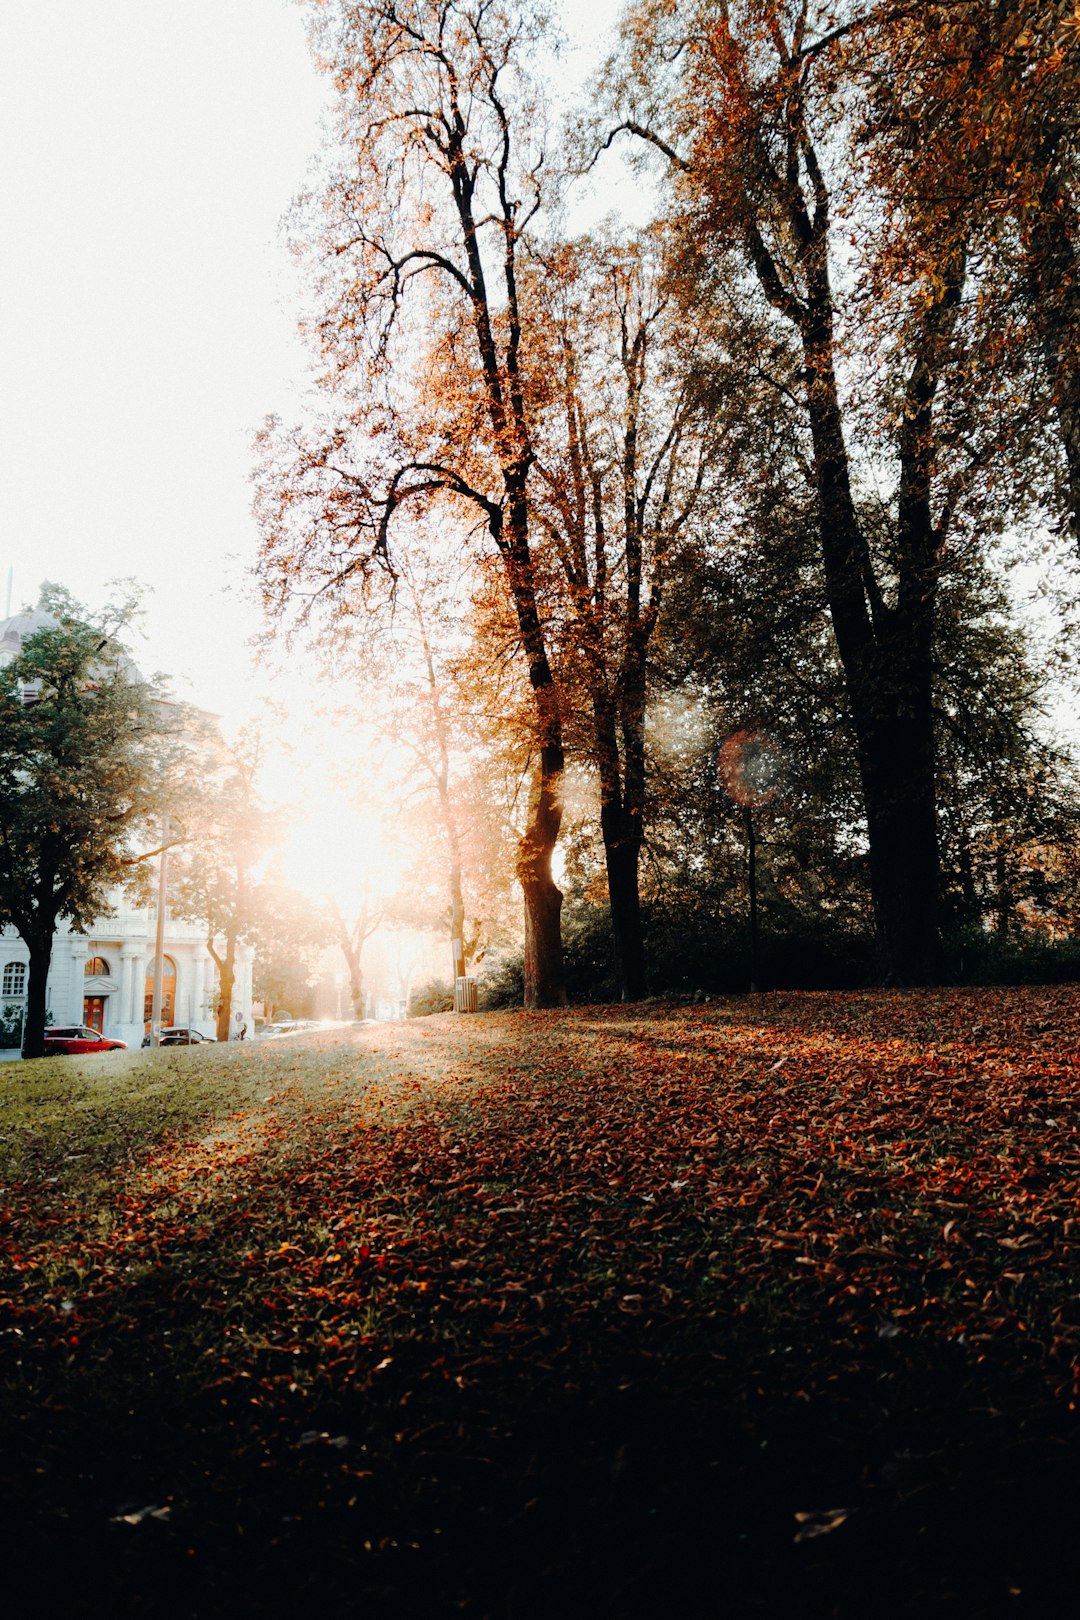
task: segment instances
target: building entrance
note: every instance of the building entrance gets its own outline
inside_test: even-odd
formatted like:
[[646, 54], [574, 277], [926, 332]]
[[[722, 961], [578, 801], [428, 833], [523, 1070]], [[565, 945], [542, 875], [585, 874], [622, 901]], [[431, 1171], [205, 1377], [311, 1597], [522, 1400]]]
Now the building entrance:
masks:
[[89, 996], [84, 998], [84, 1024], [93, 1029], [99, 1034], [103, 1032], [104, 1011], [106, 998], [102, 996]]

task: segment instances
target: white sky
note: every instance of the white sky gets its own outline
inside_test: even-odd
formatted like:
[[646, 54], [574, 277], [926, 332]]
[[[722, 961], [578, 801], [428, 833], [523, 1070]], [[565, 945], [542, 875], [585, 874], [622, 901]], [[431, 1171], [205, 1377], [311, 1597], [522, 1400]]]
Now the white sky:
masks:
[[[238, 600], [257, 542], [250, 510], [251, 436], [267, 412], [289, 416], [307, 361], [296, 335], [293, 273], [278, 227], [316, 149], [325, 85], [309, 63], [301, 9], [287, 0], [2, 0], [0, 15], [0, 610], [5, 604], [8, 568], [14, 569], [13, 609], [34, 598], [43, 577], [60, 581], [94, 606], [104, 601], [103, 581], [131, 574], [153, 588], [145, 641], [134, 649], [143, 668], [171, 673], [179, 693], [229, 717], [246, 711], [254, 695], [246, 639], [257, 626], [254, 610]], [[621, 0], [569, 0], [565, 10], [574, 38], [595, 43], [616, 17]], [[570, 71], [593, 52], [574, 51]]]
[[[151, 589], [143, 638], [132, 647], [142, 668], [171, 675], [177, 695], [223, 715], [228, 726], [248, 717], [268, 682], [253, 672], [248, 640], [260, 623], [244, 593], [258, 538], [250, 512], [251, 437], [267, 413], [295, 416], [307, 360], [296, 334], [297, 291], [278, 227], [319, 143], [319, 115], [328, 89], [309, 63], [301, 8], [286, 0], [2, 0], [0, 10], [0, 613], [5, 611], [9, 567], [14, 571], [12, 610], [34, 600], [43, 578], [61, 582], [93, 607], [105, 604], [109, 579], [132, 575]], [[571, 79], [592, 68], [622, 0], [566, 0], [563, 16], [576, 46], [565, 64]]]

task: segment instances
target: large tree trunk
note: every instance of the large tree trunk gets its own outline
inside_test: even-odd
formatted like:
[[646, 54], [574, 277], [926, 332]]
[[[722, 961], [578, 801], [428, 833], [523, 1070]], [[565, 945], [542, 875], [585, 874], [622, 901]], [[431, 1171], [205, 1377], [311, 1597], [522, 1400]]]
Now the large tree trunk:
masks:
[[901, 985], [937, 983], [943, 967], [939, 923], [939, 864], [933, 722], [930, 698], [931, 674], [928, 656], [907, 681], [900, 681], [895, 667], [888, 670], [876, 705], [862, 687], [856, 731], [867, 824], [879, 972], [884, 982]]
[[541, 748], [531, 796], [528, 822], [519, 844], [516, 872], [523, 891], [525, 917], [524, 1006], [531, 1009], [564, 1006], [567, 1002], [561, 930], [562, 893], [553, 880], [551, 868], [561, 822], [560, 786], [563, 766], [562, 749]]
[[808, 401], [827, 596], [852, 712], [866, 815], [879, 966], [884, 981], [906, 985], [937, 982], [941, 973], [935, 746], [932, 692], [932, 648], [938, 577], [937, 538], [931, 515], [930, 490], [933, 462], [933, 408], [946, 342], [955, 321], [964, 274], [964, 260], [958, 256], [939, 295], [925, 314], [915, 361], [907, 385], [899, 448], [901, 467], [897, 528], [899, 575], [894, 606], [883, 601], [853, 498], [834, 365], [832, 300], [823, 236], [811, 263], [807, 304], [801, 324], [808, 379]]
[[29, 967], [27, 989], [26, 1012], [23, 1035], [22, 1056], [28, 1059], [44, 1056], [45, 1023], [47, 1012], [47, 987], [51, 958], [52, 941], [51, 936], [46, 944], [29, 945]]
[[535, 705], [537, 756], [526, 826], [519, 843], [516, 867], [523, 893], [525, 914], [524, 1005], [530, 1009], [565, 1006], [567, 999], [561, 931], [562, 894], [552, 878], [552, 862], [562, 820], [561, 790], [564, 765], [560, 704], [536, 602], [532, 559], [529, 551], [524, 469], [504, 474], [508, 492], [508, 535], [499, 539], [511, 597], [514, 603]]
[[535, 703], [538, 755], [527, 824], [518, 849], [517, 873], [523, 892], [525, 913], [524, 1006], [531, 1008], [563, 1006], [567, 1002], [561, 934], [561, 894], [551, 876], [551, 863], [561, 824], [561, 782], [564, 766], [560, 707], [536, 599], [536, 577], [529, 542], [529, 513], [525, 487], [534, 458], [520, 368], [521, 316], [518, 299], [516, 254], [518, 204], [507, 191], [505, 168], [499, 171], [504, 232], [502, 283], [506, 298], [506, 340], [500, 360], [473, 208], [477, 169], [471, 168], [457, 133], [450, 142], [450, 170], [467, 262], [478, 352], [483, 372], [492, 443], [499, 460], [505, 500], [501, 505], [483, 501], [491, 533], [501, 556], [510, 597], [513, 603]]
[[349, 972], [350, 996], [354, 1019], [362, 1021], [365, 1017], [364, 1000], [363, 977], [358, 953], [345, 951], [346, 959]]
[[1080, 323], [1080, 229], [1074, 201], [1058, 176], [1053, 173], [1031, 224], [1028, 243], [1031, 292], [1040, 328], [1065, 460], [1066, 484], [1064, 493], [1067, 517], [1075, 544], [1080, 551]]
[[[828, 599], [854, 723], [867, 828], [879, 971], [884, 981], [904, 984], [934, 982], [940, 972], [941, 953], [938, 914], [938, 862], [930, 647], [928, 635], [913, 636], [910, 622], [880, 602], [875, 607], [876, 626], [865, 597], [864, 542], [855, 516], [830, 364], [826, 396], [811, 412]], [[922, 605], [927, 624], [932, 614], [932, 598]]]
[[228, 1041], [230, 1037], [233, 992], [235, 985], [235, 959], [237, 942], [233, 936], [227, 936], [226, 949], [224, 957], [218, 955], [211, 943], [210, 950], [219, 972], [219, 1003], [216, 1018], [216, 1037], [219, 1042]]

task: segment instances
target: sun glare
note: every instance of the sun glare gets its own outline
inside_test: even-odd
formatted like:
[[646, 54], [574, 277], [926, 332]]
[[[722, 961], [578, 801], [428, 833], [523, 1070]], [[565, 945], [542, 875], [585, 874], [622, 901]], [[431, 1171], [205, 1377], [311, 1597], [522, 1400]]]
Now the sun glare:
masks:
[[334, 898], [344, 913], [354, 909], [366, 888], [371, 896], [387, 896], [395, 891], [401, 883], [402, 865], [400, 854], [391, 847], [385, 829], [376, 815], [369, 811], [358, 812], [344, 801], [334, 802], [320, 794], [318, 803], [302, 806], [286, 837], [282, 866], [285, 880], [313, 899]]

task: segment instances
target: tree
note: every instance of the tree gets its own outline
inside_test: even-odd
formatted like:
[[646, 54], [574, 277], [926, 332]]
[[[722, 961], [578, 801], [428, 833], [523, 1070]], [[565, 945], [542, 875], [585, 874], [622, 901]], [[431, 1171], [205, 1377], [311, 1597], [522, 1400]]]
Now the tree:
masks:
[[218, 970], [219, 990], [216, 1018], [217, 1040], [229, 1040], [239, 946], [256, 943], [261, 915], [260, 867], [277, 831], [275, 818], [262, 807], [256, 787], [260, 751], [256, 740], [242, 739], [228, 766], [215, 785], [207, 785], [200, 802], [198, 821], [192, 828], [172, 889], [175, 915], [206, 924], [206, 946]]
[[[877, 186], [890, 202], [898, 201], [898, 251], [916, 229], [922, 257], [943, 262], [960, 232], [970, 240], [976, 271], [976, 304], [985, 356], [979, 381], [1002, 399], [1009, 440], [1027, 487], [1034, 487], [1055, 517], [1063, 517], [1080, 549], [1080, 37], [1073, 10], [1052, 0], [927, 0], [919, 7], [887, 2], [855, 14], [844, 49], [850, 70], [858, 77], [867, 110], [862, 134]], [[1056, 439], [1062, 464], [1046, 454], [1048, 438]]]
[[256, 917], [252, 930], [256, 948], [254, 979], [254, 995], [263, 1005], [266, 1017], [271, 1020], [283, 1008], [289, 1008], [294, 1015], [303, 1015], [310, 1001], [319, 955], [331, 939], [327, 917], [304, 895], [270, 873], [256, 888]]
[[348, 969], [354, 1019], [362, 1020], [365, 1016], [362, 961], [364, 946], [383, 924], [384, 912], [381, 903], [372, 899], [368, 883], [364, 881], [359, 906], [346, 920], [336, 899], [330, 900], [330, 913], [335, 941], [340, 948]]
[[529, 523], [528, 482], [535, 458], [523, 361], [524, 320], [519, 283], [526, 230], [542, 205], [543, 116], [526, 64], [546, 33], [542, 12], [525, 3], [516, 16], [478, 0], [373, 0], [320, 6], [311, 22], [318, 54], [337, 82], [341, 165], [322, 187], [311, 231], [322, 272], [323, 311], [315, 329], [328, 367], [327, 387], [351, 407], [344, 424], [308, 442], [296, 437], [288, 448], [268, 436], [260, 505], [265, 528], [262, 573], [267, 601], [281, 607], [300, 577], [331, 591], [379, 561], [392, 569], [391, 535], [396, 514], [442, 502], [478, 521], [501, 561], [533, 695], [535, 769], [530, 811], [517, 853], [517, 873], [525, 899], [526, 1003], [533, 1007], [565, 1004], [560, 923], [561, 895], [550, 870], [561, 821], [560, 790], [564, 753], [559, 701], [540, 612]]
[[23, 1054], [29, 1058], [43, 1056], [47, 982], [56, 927], [64, 919], [80, 932], [109, 909], [110, 890], [129, 877], [139, 856], [132, 843], [160, 814], [173, 752], [168, 740], [170, 724], [153, 688], [138, 676], [117, 638], [130, 609], [113, 610], [94, 626], [73, 599], [54, 591], [40, 603], [57, 621], [28, 637], [17, 657], [0, 672], [0, 921], [13, 925], [29, 949], [29, 969]]
[[669, 574], [678, 561], [677, 549], [698, 503], [708, 454], [692, 352], [678, 354], [673, 302], [663, 284], [655, 246], [647, 237], [634, 243], [584, 241], [548, 254], [533, 290], [545, 318], [550, 395], [536, 431], [537, 471], [530, 496], [536, 524], [545, 534], [553, 557], [548, 570], [558, 581], [558, 607], [550, 614], [565, 711], [574, 703], [586, 713], [572, 743], [588, 758], [598, 782], [617, 992], [624, 1002], [645, 996], [647, 980], [639, 878], [647, 789], [645, 722], [651, 647]]
[[[883, 320], [873, 300], [858, 298], [878, 268], [877, 195], [843, 193], [844, 180], [865, 182], [865, 171], [852, 154], [845, 82], [834, 49], [846, 31], [825, 5], [763, 3], [635, 7], [627, 30], [629, 66], [621, 81], [620, 127], [665, 154], [672, 169], [669, 218], [687, 308], [724, 309], [767, 334], [754, 360], [757, 372], [776, 376], [777, 396], [794, 394], [799, 413], [804, 475], [813, 494], [820, 564], [856, 740], [881, 970], [893, 982], [932, 982], [941, 970], [933, 686], [933, 654], [939, 579], [960, 525], [959, 510], [993, 457], [994, 433], [972, 409], [974, 391], [957, 387], [958, 421], [949, 417], [952, 382], [963, 379], [968, 331], [962, 300], [968, 274], [968, 240], [963, 230], [950, 232], [948, 254], [919, 255], [917, 234], [909, 236], [905, 276]], [[862, 492], [881, 476], [886, 454], [896, 470], [883, 521], [867, 524]], [[848, 236], [871, 265], [861, 286], [850, 272], [837, 277], [838, 230], [845, 209]]]

